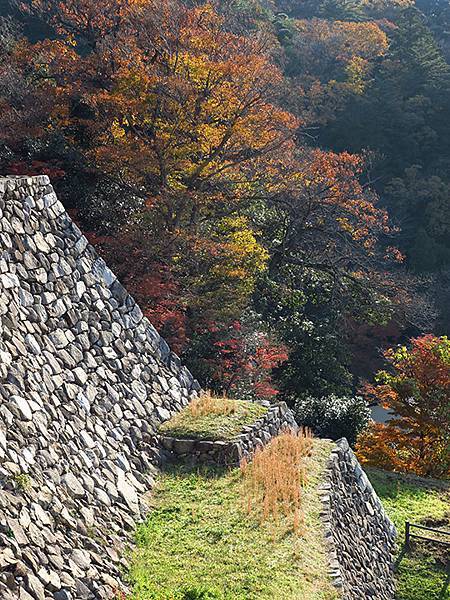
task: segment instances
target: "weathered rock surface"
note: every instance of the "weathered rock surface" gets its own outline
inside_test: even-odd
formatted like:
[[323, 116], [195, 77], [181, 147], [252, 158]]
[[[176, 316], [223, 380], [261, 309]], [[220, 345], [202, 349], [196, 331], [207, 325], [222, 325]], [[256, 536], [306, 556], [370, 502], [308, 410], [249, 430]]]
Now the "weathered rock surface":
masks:
[[111, 599], [122, 586], [123, 550], [135, 521], [146, 515], [145, 494], [151, 487], [160, 455], [155, 432], [157, 425], [183, 407], [198, 389], [198, 384], [169, 348], [68, 216], [45, 176], [0, 179], [0, 599]]

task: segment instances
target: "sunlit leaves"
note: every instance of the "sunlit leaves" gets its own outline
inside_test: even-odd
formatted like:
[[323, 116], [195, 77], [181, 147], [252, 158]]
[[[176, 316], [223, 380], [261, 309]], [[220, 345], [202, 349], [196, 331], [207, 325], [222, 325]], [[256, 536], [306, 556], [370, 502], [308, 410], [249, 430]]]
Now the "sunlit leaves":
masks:
[[392, 370], [379, 372], [376, 378], [376, 384], [367, 386], [366, 391], [367, 396], [377, 400], [394, 414], [392, 418], [386, 425], [375, 424], [359, 439], [358, 450], [361, 460], [365, 463], [401, 471], [412, 471], [422, 475], [444, 477], [450, 477], [450, 340], [446, 337], [438, 337], [427, 335], [412, 340], [411, 348], [404, 346], [389, 350], [384, 354]]

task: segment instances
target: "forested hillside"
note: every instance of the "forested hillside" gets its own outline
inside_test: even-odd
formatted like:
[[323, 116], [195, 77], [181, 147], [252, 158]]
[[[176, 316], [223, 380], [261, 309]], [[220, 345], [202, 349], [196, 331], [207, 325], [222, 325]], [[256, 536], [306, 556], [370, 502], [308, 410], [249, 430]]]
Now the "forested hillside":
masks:
[[141, 304], [150, 319], [205, 387], [242, 398], [271, 398], [278, 394], [292, 405], [307, 398], [347, 397], [342, 410], [365, 415], [362, 401], [350, 398], [382, 363], [382, 349], [426, 333], [443, 336], [450, 330], [450, 11], [448, 0], [241, 0], [216, 2], [153, 0], [14, 0], [4, 3], [0, 42], [0, 172], [10, 174], [49, 173], [61, 200]]

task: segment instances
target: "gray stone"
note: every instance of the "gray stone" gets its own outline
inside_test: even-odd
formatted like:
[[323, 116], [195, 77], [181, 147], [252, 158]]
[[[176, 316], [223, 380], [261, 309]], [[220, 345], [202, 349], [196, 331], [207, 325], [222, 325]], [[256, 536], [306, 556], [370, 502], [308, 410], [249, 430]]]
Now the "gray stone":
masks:
[[45, 590], [43, 585], [35, 575], [28, 573], [25, 580], [26, 587], [28, 591], [36, 600], [45, 600]]
[[21, 286], [19, 280], [17, 276], [11, 273], [6, 273], [1, 275], [0, 276], [0, 282], [3, 286], [5, 289], [9, 289]]
[[170, 413], [167, 409], [158, 406], [157, 408], [156, 406], [156, 411], [161, 421], [165, 421], [169, 419], [170, 419]]
[[29, 404], [26, 399], [21, 396], [14, 395], [11, 396], [11, 400], [17, 407], [20, 412], [22, 418], [26, 420], [32, 420], [32, 412]]
[[193, 440], [179, 439], [175, 439], [173, 443], [173, 449], [175, 453], [180, 454], [187, 454], [193, 451], [195, 443], [195, 441]]
[[85, 550], [81, 549], [73, 549], [71, 556], [71, 560], [80, 568], [85, 571], [90, 567], [91, 561], [89, 553]]
[[119, 470], [117, 481], [117, 489], [119, 493], [124, 499], [126, 503], [133, 513], [135, 514], [139, 512], [139, 507], [138, 496], [136, 490], [127, 480], [125, 473], [123, 471]]
[[68, 472], [63, 476], [63, 480], [70, 495], [76, 498], [82, 498], [85, 494], [83, 487], [79, 481], [72, 473]]
[[68, 345], [69, 341], [67, 338], [65, 333], [60, 329], [56, 330], [50, 334], [50, 338], [53, 343], [57, 349], [65, 348]]

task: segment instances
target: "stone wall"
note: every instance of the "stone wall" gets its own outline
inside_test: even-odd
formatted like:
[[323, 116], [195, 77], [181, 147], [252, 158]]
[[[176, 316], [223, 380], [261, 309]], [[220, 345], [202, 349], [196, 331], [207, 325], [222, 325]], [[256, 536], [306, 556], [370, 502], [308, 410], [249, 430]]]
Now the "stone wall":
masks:
[[186, 404], [200, 386], [143, 315], [140, 309], [73, 223], [57, 199], [47, 177], [0, 178], [0, 598], [69, 600], [112, 597], [121, 586], [120, 575], [123, 565], [122, 550], [135, 521], [146, 514], [145, 494], [151, 488], [159, 454], [155, 431], [158, 425]]
[[180, 459], [193, 465], [198, 464], [238, 465], [243, 457], [250, 458], [257, 448], [263, 447], [275, 436], [286, 430], [297, 431], [298, 427], [292, 412], [283, 401], [270, 407], [265, 415], [256, 420], [253, 424], [243, 428], [242, 432], [234, 441], [210, 441], [183, 439], [178, 439], [168, 436], [164, 436], [161, 441], [163, 446], [169, 453], [169, 457], [175, 461]]
[[331, 455], [325, 483], [321, 486], [324, 510], [323, 518], [330, 557], [330, 573], [337, 588], [341, 590], [344, 600], [393, 600], [395, 593], [394, 579], [393, 574], [396, 533], [395, 527], [387, 516], [382, 505], [371, 484], [345, 439], [338, 441]]

